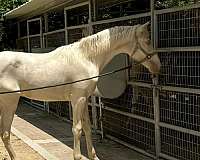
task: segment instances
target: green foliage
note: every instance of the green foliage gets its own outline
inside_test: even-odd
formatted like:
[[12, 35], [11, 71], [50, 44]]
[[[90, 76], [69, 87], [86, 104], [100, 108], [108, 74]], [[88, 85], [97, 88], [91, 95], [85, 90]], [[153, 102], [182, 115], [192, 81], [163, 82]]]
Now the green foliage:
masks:
[[191, 4], [196, 3], [199, 1], [197, 0], [156, 0], [156, 7], [160, 9], [163, 8], [170, 8], [174, 7], [183, 6]]
[[28, 1], [26, 0], [0, 0], [0, 14], [2, 14], [15, 8], [19, 6], [20, 5], [21, 5], [26, 2]]

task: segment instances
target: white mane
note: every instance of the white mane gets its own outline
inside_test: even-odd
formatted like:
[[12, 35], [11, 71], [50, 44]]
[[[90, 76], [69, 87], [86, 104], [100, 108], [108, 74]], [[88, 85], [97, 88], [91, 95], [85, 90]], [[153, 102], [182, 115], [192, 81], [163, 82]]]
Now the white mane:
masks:
[[74, 42], [76, 43], [72, 44], [72, 47], [74, 47], [78, 45], [85, 57], [87, 57], [91, 59], [101, 53], [102, 53], [103, 50], [107, 50], [110, 49], [111, 45], [114, 45], [110, 43], [118, 41], [120, 40], [129, 39], [134, 36], [132, 35], [135, 34], [135, 30], [138, 25], [136, 26], [118, 26], [108, 29], [104, 30], [93, 35], [89, 36], [85, 38], [83, 38], [78, 42]]

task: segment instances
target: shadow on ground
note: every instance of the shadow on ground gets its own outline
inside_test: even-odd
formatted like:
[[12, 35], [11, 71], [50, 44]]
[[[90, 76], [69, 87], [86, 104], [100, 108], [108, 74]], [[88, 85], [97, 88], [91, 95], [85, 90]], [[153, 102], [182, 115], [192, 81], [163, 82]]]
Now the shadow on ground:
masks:
[[[68, 123], [58, 119], [58, 118], [45, 112], [33, 108], [27, 104], [23, 103], [20, 102], [16, 113], [19, 117], [23, 119], [52, 136], [71, 148], [73, 148], [73, 137], [71, 129], [72, 125]], [[101, 160], [152, 160], [151, 158], [147, 157], [144, 156], [126, 147], [114, 142], [110, 140], [105, 139], [102, 141], [100, 141], [100, 137], [97, 135], [93, 135], [93, 139], [94, 145], [96, 149], [97, 154], [100, 159]], [[87, 155], [86, 148], [85, 139], [84, 141], [84, 136], [82, 136], [81, 143], [81, 147], [82, 151], [85, 156]]]

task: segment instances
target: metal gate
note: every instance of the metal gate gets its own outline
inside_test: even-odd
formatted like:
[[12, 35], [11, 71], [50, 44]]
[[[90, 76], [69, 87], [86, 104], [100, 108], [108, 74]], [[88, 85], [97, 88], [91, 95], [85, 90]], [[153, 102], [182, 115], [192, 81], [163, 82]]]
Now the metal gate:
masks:
[[[48, 31], [43, 34], [43, 42], [45, 47], [57, 47], [67, 42], [71, 43], [80, 38], [92, 32], [94, 33], [113, 26], [142, 24], [148, 21], [152, 20], [151, 36], [155, 49], [158, 53], [162, 64], [158, 84], [152, 82], [149, 72], [143, 66], [138, 66], [129, 70], [129, 79], [127, 88], [124, 94], [118, 98], [113, 100], [96, 97], [92, 97], [90, 104], [90, 114], [92, 118], [93, 126], [96, 129], [104, 136], [111, 138], [142, 153], [154, 158], [162, 157], [167, 159], [174, 160], [178, 159], [183, 160], [200, 160], [200, 65], [200, 4], [192, 5], [187, 7], [156, 10], [152, 8], [152, 12], [148, 12], [137, 14], [131, 8], [130, 1], [126, 1], [122, 2], [118, 0], [108, 1], [91, 0], [72, 7], [63, 8], [65, 17], [65, 28], [54, 31]], [[71, 106], [68, 110], [62, 108], [69, 104], [66, 103], [58, 104], [49, 104], [56, 107], [49, 107], [52, 111], [71, 120]], [[66, 15], [77, 15], [71, 12], [81, 14], [82, 20], [74, 26], [67, 23]], [[83, 13], [76, 10], [79, 7], [85, 11]], [[25, 39], [21, 39], [20, 43], [24, 44]], [[68, 112], [66, 115], [59, 112]], [[95, 2], [100, 6], [94, 5]], [[117, 11], [120, 7], [121, 12]], [[108, 6], [112, 6], [110, 10]], [[54, 111], [53, 108], [58, 108]]]
[[[96, 117], [100, 117], [97, 121], [97, 128], [107, 136], [134, 149], [154, 158], [161, 157], [172, 160], [176, 159], [187, 160], [200, 160], [200, 94], [199, 90], [200, 86], [200, 25], [200, 5], [187, 6], [189, 7], [171, 9], [155, 10], [152, 15], [154, 22], [152, 30], [152, 37], [159, 55], [162, 64], [161, 73], [158, 80], [158, 84], [153, 84], [149, 73], [145, 68], [141, 66], [133, 68], [129, 71], [129, 84], [125, 93], [120, 97], [114, 100], [102, 99], [100, 103], [90, 104], [93, 106], [98, 106], [96, 110]], [[131, 25], [139, 23], [144, 23], [151, 19], [151, 13], [143, 13], [124, 19], [113, 19], [107, 23], [103, 23], [97, 22], [93, 27], [95, 32], [102, 30], [102, 29], [117, 25]]]

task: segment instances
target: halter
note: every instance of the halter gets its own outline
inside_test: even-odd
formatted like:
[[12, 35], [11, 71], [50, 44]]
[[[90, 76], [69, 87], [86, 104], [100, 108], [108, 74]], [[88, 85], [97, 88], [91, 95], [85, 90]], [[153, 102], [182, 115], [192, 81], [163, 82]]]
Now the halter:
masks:
[[154, 51], [150, 52], [146, 51], [141, 45], [138, 40], [138, 38], [136, 34], [137, 33], [137, 29], [140, 27], [138, 25], [135, 30], [134, 39], [135, 37], [136, 43], [136, 44], [134, 48], [133, 49], [131, 56], [132, 57], [139, 48], [146, 56], [144, 57], [146, 58], [144, 58], [140, 61], [135, 64], [141, 64], [148, 60], [149, 60], [156, 54], [158, 53], [152, 52]]

